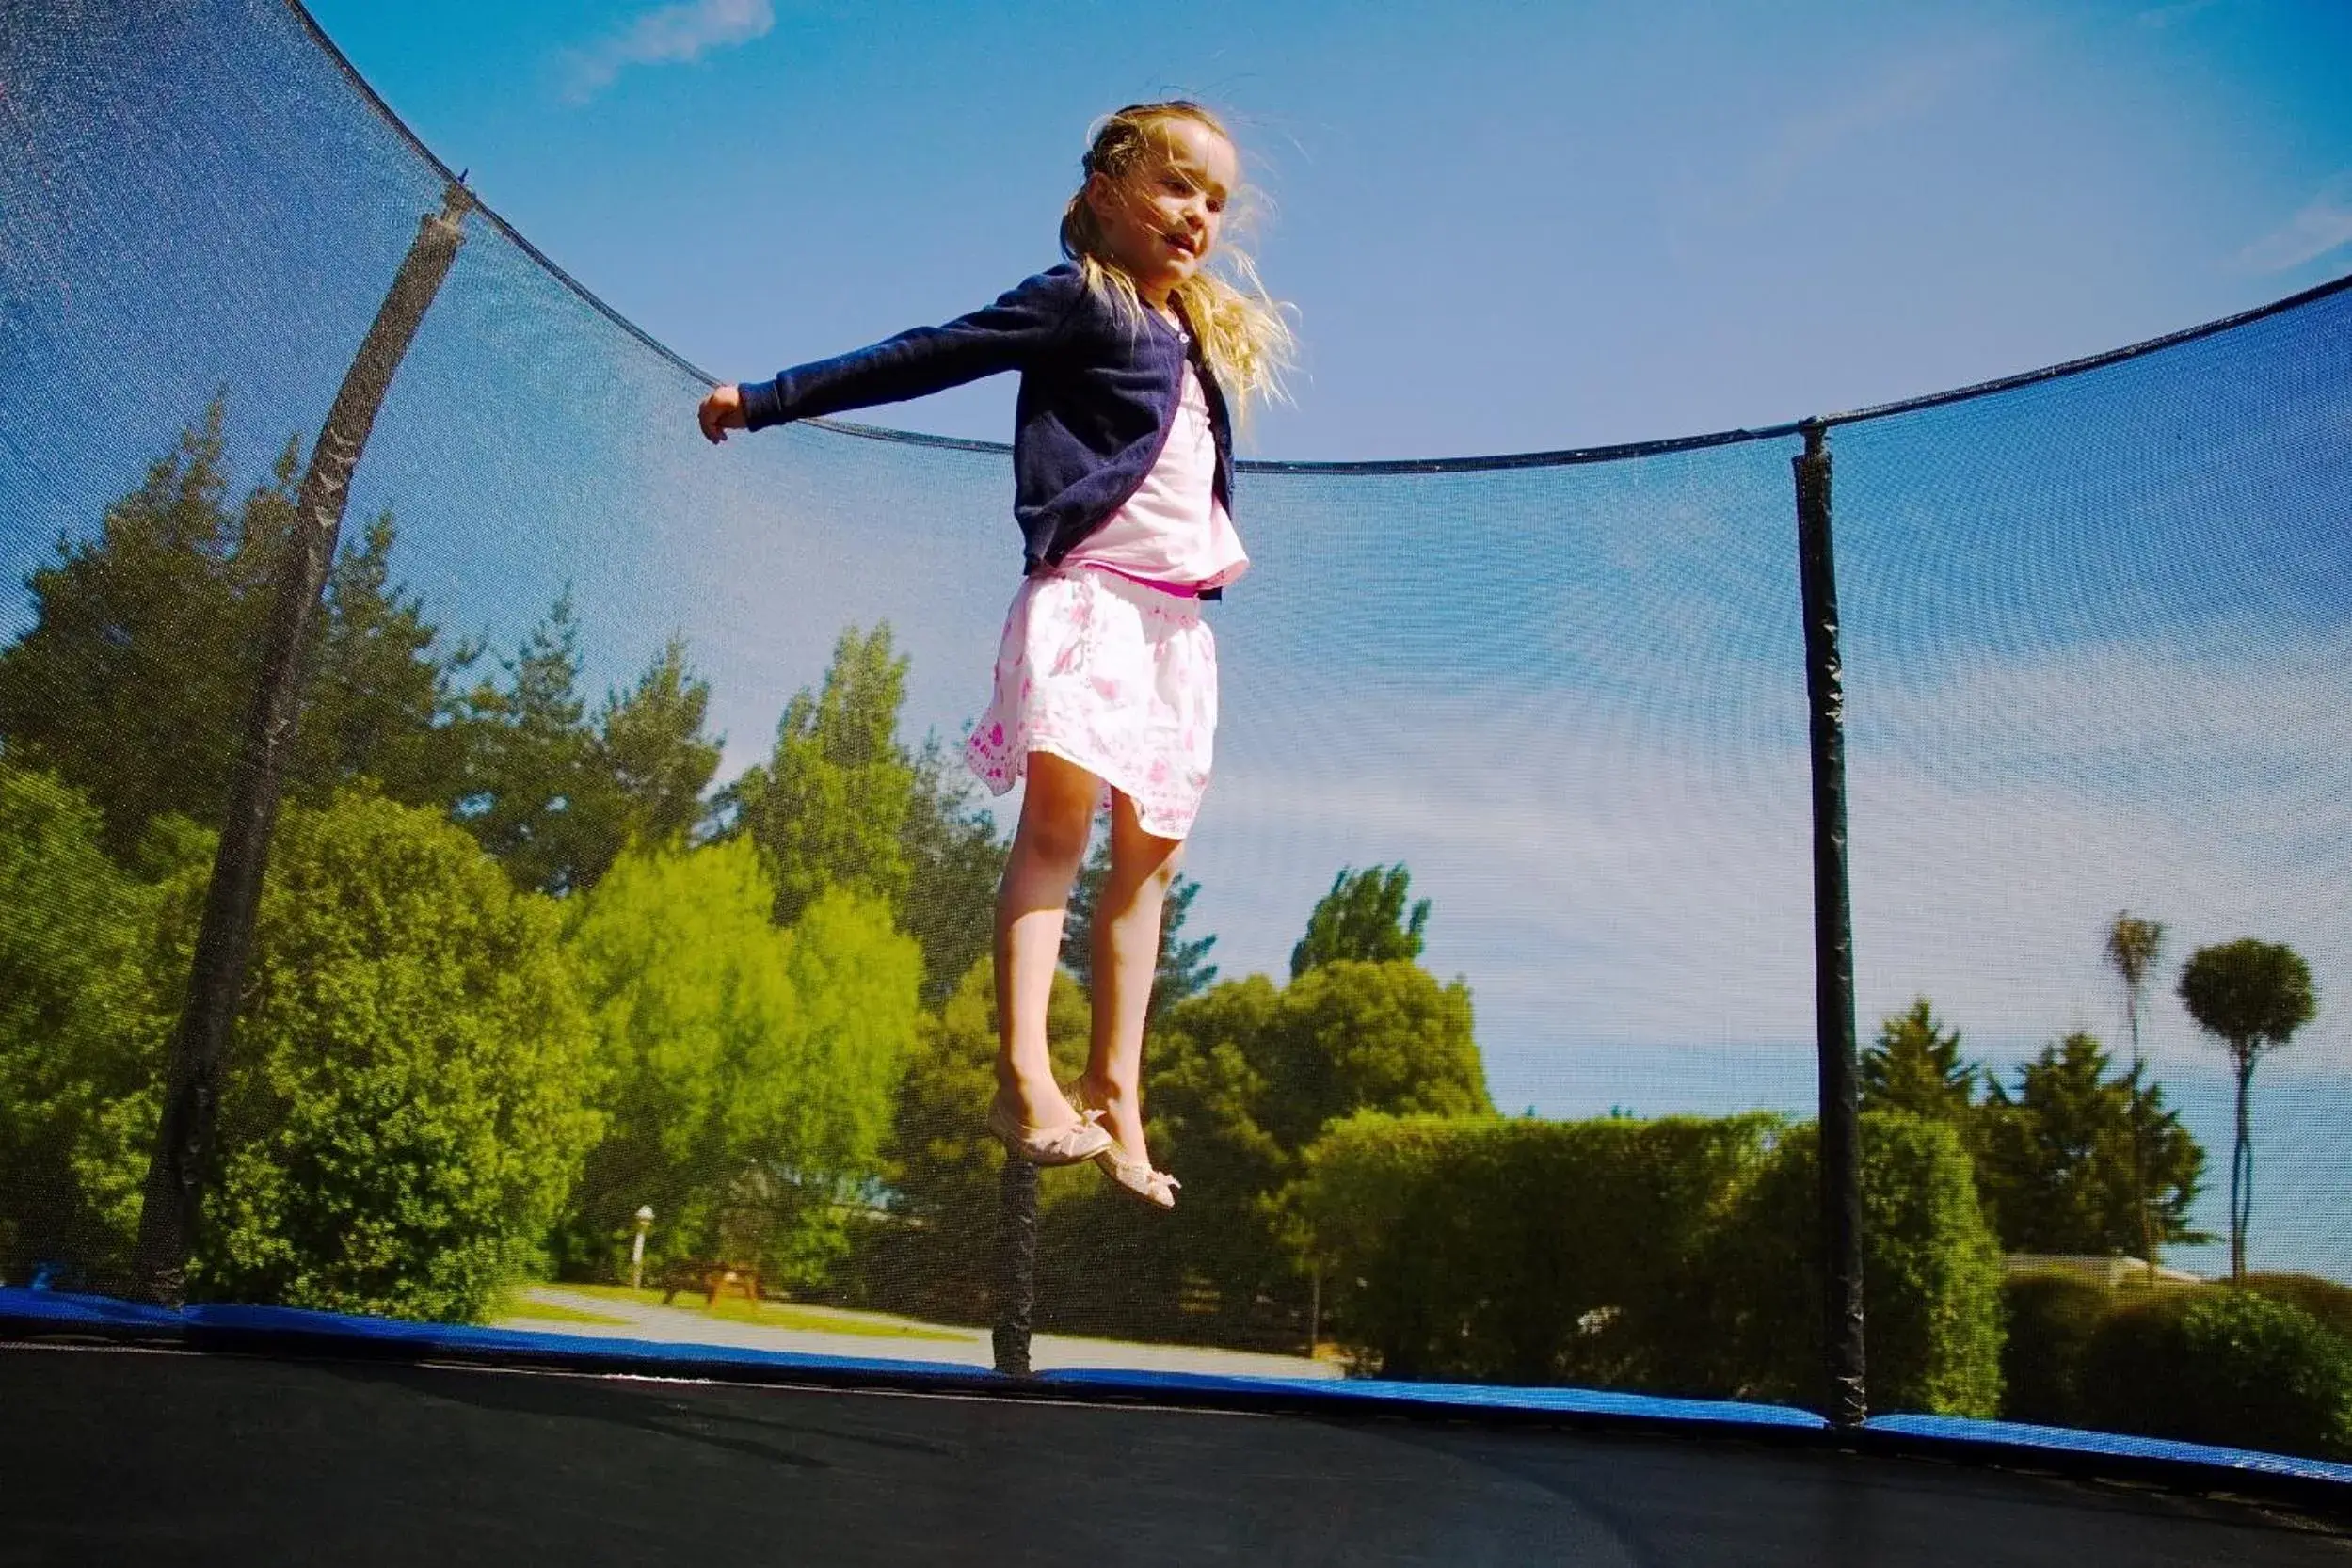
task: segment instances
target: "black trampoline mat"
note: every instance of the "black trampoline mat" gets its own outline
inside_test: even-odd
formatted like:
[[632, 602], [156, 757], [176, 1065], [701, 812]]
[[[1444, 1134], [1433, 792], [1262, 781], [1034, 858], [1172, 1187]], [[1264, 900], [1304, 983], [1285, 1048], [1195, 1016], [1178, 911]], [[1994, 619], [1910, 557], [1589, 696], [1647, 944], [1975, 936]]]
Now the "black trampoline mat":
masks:
[[0, 1359], [0, 1564], [1019, 1563], [1085, 1568], [1167, 1563], [1810, 1565], [2352, 1564], [2352, 1539], [2276, 1510], [1982, 1468], [1702, 1438], [1579, 1433], [1384, 1419], [1359, 1421], [952, 1396], [796, 1389], [360, 1362], [303, 1361], [135, 1351], [14, 1347]]

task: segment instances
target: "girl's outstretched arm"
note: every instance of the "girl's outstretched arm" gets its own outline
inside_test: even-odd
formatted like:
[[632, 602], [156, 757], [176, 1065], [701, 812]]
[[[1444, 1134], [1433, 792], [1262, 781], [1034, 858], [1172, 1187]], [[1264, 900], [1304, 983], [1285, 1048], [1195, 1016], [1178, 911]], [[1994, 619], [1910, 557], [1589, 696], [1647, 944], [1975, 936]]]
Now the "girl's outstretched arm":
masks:
[[[852, 353], [786, 370], [772, 380], [724, 389], [706, 399], [701, 416], [705, 436], [721, 440], [727, 428], [759, 429], [789, 421], [914, 398], [1027, 364], [1064, 331], [1083, 286], [1075, 269], [1064, 267], [1029, 279], [987, 307], [940, 326], [919, 328]], [[732, 412], [722, 392], [734, 392]]]

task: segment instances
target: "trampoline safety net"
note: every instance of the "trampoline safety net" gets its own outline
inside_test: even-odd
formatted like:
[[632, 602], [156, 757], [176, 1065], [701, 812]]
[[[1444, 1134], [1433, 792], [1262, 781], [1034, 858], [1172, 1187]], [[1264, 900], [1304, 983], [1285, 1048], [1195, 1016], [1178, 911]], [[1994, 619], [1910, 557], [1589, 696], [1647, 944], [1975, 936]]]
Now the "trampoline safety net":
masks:
[[[193, 1187], [189, 1298], [575, 1334], [815, 1334], [877, 1353], [981, 1362], [999, 1301], [999, 1150], [981, 1127], [996, 1041], [989, 922], [1013, 814], [962, 766], [1018, 562], [1004, 451], [820, 422], [707, 448], [690, 421], [704, 378], [599, 304], [486, 209], [461, 205], [460, 239], [375, 413], [296, 685], [299, 702]], [[1247, 464], [1236, 505], [1256, 566], [1210, 614], [1225, 682], [1215, 780], [1173, 902], [1146, 1048], [1153, 1156], [1184, 1182], [1170, 1215], [1127, 1202], [1089, 1168], [1046, 1172], [1037, 1195], [1036, 1329], [1095, 1338], [1096, 1364], [1201, 1366], [1636, 1391], [1823, 1406], [1810, 706], [1788, 428], [1607, 452], [1403, 464]], [[2340, 286], [2057, 374], [1832, 421], [1871, 1409], [2033, 1421], [2352, 1460], [2352, 294]], [[64, 7], [0, 4], [0, 1289], [136, 1294], [175, 1037], [183, 1035], [303, 482], [346, 371], [451, 182], [295, 8], [268, 0]], [[1082, 945], [1051, 1004], [1057, 1064], [1075, 1071], [1089, 1032]]]

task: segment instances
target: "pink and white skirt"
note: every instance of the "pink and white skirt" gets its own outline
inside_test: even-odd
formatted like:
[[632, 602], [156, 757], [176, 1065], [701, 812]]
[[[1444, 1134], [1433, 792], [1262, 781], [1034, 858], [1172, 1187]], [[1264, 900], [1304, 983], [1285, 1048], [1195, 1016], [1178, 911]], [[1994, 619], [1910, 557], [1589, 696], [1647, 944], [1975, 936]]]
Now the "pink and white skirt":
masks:
[[1216, 644], [1196, 599], [1171, 594], [1096, 568], [1076, 568], [1027, 577], [1011, 603], [995, 668], [993, 700], [967, 741], [966, 763], [995, 793], [1004, 794], [1025, 776], [1028, 753], [1044, 750], [1085, 769], [1131, 799], [1145, 832], [1180, 840], [1191, 830], [1210, 777], [1218, 707]]

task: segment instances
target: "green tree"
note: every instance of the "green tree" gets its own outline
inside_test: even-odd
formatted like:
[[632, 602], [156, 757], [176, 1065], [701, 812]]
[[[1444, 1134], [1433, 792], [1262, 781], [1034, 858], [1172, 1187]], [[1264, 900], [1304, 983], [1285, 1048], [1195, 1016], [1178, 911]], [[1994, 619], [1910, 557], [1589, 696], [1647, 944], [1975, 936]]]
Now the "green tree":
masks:
[[96, 803], [105, 818], [107, 849], [127, 856], [149, 821], [168, 811], [216, 824], [235, 759], [235, 732], [250, 701], [270, 571], [291, 506], [291, 451], [277, 470], [278, 484], [257, 489], [232, 517], [224, 457], [224, 402], [217, 397], [174, 449], [152, 464], [141, 486], [108, 507], [95, 539], [57, 541], [57, 562], [27, 574], [36, 623], [0, 657], [0, 729], [17, 761], [52, 770]]
[[1432, 906], [1427, 898], [1412, 904], [1408, 912], [1410, 872], [1401, 862], [1391, 868], [1376, 865], [1358, 871], [1343, 867], [1329, 890], [1312, 911], [1304, 936], [1294, 948], [1289, 965], [1293, 981], [1318, 966], [1344, 960], [1381, 962], [1417, 959], [1424, 947], [1424, 931]]
[[1861, 1097], [1864, 1109], [1899, 1111], [1960, 1127], [1966, 1123], [1982, 1069], [1961, 1056], [1960, 1033], [1937, 1021], [1928, 999], [1921, 997], [1905, 1013], [1885, 1017], [1874, 1045], [1862, 1053], [1859, 1065]]
[[[280, 817], [256, 924], [249, 990], [222, 1080], [217, 1176], [205, 1202], [193, 1273], [204, 1296], [423, 1318], [478, 1320], [505, 1285], [531, 1265], [596, 1123], [580, 1104], [588, 1036], [556, 945], [557, 911], [543, 901], [515, 894], [494, 863], [440, 816], [355, 790], [315, 810], [290, 804]], [[127, 1256], [156, 1128], [167, 1037], [185, 979], [211, 866], [204, 835], [172, 832], [150, 842], [150, 857], [178, 865], [156, 888], [133, 961], [82, 1007], [92, 1027], [68, 1035], [51, 1085], [79, 1204], [106, 1231], [109, 1256]]]
[[[1158, 1219], [1189, 1272], [1216, 1288], [1221, 1315], [1230, 1323], [1247, 1317], [1259, 1299], [1292, 1297], [1293, 1264], [1280, 1196], [1298, 1171], [1303, 1149], [1285, 1143], [1267, 1126], [1271, 1087], [1259, 1048], [1282, 1027], [1282, 993], [1262, 975], [1216, 985], [1168, 1012], [1148, 1041], [1146, 1112], [1155, 1162], [1180, 1175], [1185, 1184], [1176, 1210]], [[1275, 1114], [1278, 1125], [1296, 1125]]]
[[1469, 993], [1460, 982], [1443, 985], [1416, 964], [1341, 961], [1317, 968], [1282, 989], [1261, 975], [1219, 984], [1168, 1012], [1150, 1040], [1146, 1105], [1155, 1160], [1183, 1177], [1182, 1201], [1165, 1222], [1186, 1269], [1215, 1288], [1227, 1319], [1254, 1313], [1267, 1301], [1298, 1303], [1287, 1193], [1308, 1149], [1331, 1124], [1360, 1112], [1466, 1115], [1493, 1112], [1474, 1036]]
[[674, 633], [626, 696], [609, 689], [596, 727], [595, 771], [608, 822], [593, 873], [598, 877], [631, 840], [649, 846], [680, 847], [694, 838], [712, 814], [704, 796], [721, 759], [724, 737], [705, 734], [711, 689], [688, 665], [684, 639]]
[[2307, 963], [2290, 947], [2249, 938], [2198, 949], [2184, 966], [2179, 979], [2179, 994], [2198, 1024], [2225, 1043], [2232, 1063], [2236, 1091], [2233, 1154], [2231, 1176], [2231, 1251], [2233, 1280], [2245, 1277], [2246, 1238], [2251, 1219], [2253, 1165], [2250, 1133], [2250, 1087], [2255, 1067], [2261, 1058], [2288, 1045], [2296, 1032], [2316, 1015], [2316, 1000]]
[[446, 810], [454, 801], [465, 767], [453, 678], [468, 672], [484, 652], [480, 645], [463, 641], [444, 658], [436, 652], [440, 632], [424, 618], [422, 602], [391, 580], [391, 558], [398, 532], [389, 512], [373, 519], [356, 538], [345, 538], [326, 585], [323, 609], [307, 645], [303, 702], [288, 772], [289, 785], [298, 797], [317, 805], [336, 789], [370, 778], [387, 797], [406, 804]]
[[[2119, 911], [2109, 924], [2104, 946], [2104, 954], [2123, 984], [2126, 1023], [2133, 1054], [2133, 1070], [2136, 1077], [2145, 1073], [2141, 1031], [2147, 977], [2160, 955], [2167, 930], [2162, 923], [2135, 917], [2128, 911]], [[2142, 1253], [2152, 1278], [2158, 1264], [2158, 1241], [2152, 1217], [2142, 1208]], [[2144, 1191], [2145, 1150], [2136, 1136], [2134, 1144], [2135, 1181]]]
[[1977, 1114], [1976, 1147], [1979, 1188], [2006, 1249], [2013, 1253], [2120, 1255], [2140, 1244], [2143, 1211], [2163, 1240], [2196, 1240], [2187, 1214], [2200, 1187], [2205, 1154], [2165, 1104], [2162, 1085], [2143, 1080], [2137, 1067], [2110, 1078], [2108, 1058], [2096, 1038], [2077, 1031], [2020, 1065], [2014, 1094], [1994, 1080]]
[[[1870, 1331], [1870, 1395], [1880, 1408], [1990, 1417], [2000, 1409], [2003, 1339], [2000, 1245], [1992, 1233], [1958, 1129], [1945, 1123], [1892, 1111], [1873, 1111], [1860, 1120], [1864, 1309]], [[1691, 1293], [1716, 1320], [1710, 1351], [1738, 1374], [1720, 1390], [1736, 1398], [1818, 1404], [1825, 1400], [1818, 1146], [1816, 1124], [1787, 1128], [1765, 1166], [1713, 1227], [1716, 1246], [1696, 1271]]]
[[1181, 935], [1201, 885], [1196, 880], [1179, 875], [1172, 885], [1163, 904], [1160, 949], [1150, 1006], [1154, 1013], [1205, 992], [1216, 980], [1220, 967], [1206, 961], [1217, 939], [1213, 934], [1187, 939]]
[[[1206, 959], [1217, 941], [1213, 934], [1188, 940], [1181, 935], [1200, 886], [1195, 880], [1179, 875], [1173, 881], [1163, 903], [1152, 991], [1146, 1016], [1156, 1020], [1167, 1008], [1203, 993], [1213, 984], [1219, 968]], [[1092, 966], [1096, 913], [1112, 867], [1108, 832], [1101, 833], [1075, 881], [1065, 912], [1061, 961], [1091, 999], [1093, 976]]]
[[900, 844], [908, 867], [907, 890], [900, 911], [900, 925], [920, 942], [924, 957], [923, 1006], [938, 1009], [977, 960], [991, 951], [997, 894], [1008, 851], [970, 774], [933, 733], [912, 759], [912, 786]]
[[802, 1233], [792, 1253], [771, 1248], [790, 1280], [824, 1278], [848, 1249], [847, 1220], [878, 1205], [897, 1087], [914, 1053], [920, 1018], [920, 951], [913, 939], [896, 931], [888, 905], [861, 891], [838, 887], [819, 895], [786, 936], [785, 968], [802, 1006], [797, 1083], [772, 1080], [773, 1124], [785, 1131], [785, 1143], [767, 1162], [792, 1189], [789, 1212]]
[[568, 588], [504, 667], [506, 683], [480, 682], [467, 697], [464, 724], [471, 761], [469, 787], [456, 815], [506, 868], [518, 887], [559, 896], [592, 888], [629, 842], [668, 846], [688, 841], [712, 812], [701, 798], [719, 762], [721, 743], [704, 732], [711, 689], [690, 669], [682, 638], [671, 637], [627, 695], [609, 689], [594, 721], [577, 687], [581, 669], [576, 621]]
[[[518, 894], [467, 837], [434, 814], [355, 792], [316, 811], [291, 809], [280, 820], [257, 926], [253, 991], [220, 1112], [225, 1152], [197, 1261], [206, 1295], [403, 1317], [478, 1321], [506, 1285], [530, 1269], [598, 1125], [582, 1101], [590, 1036], [558, 946], [559, 911], [537, 898]], [[147, 1137], [131, 1151], [143, 1168]]]
[[557, 895], [582, 888], [583, 839], [594, 836], [585, 808], [594, 790], [594, 738], [577, 685], [581, 668], [577, 625], [568, 586], [511, 657], [501, 661], [506, 681], [481, 680], [467, 696], [464, 722], [470, 768], [456, 818], [506, 870], [517, 888]]
[[747, 833], [767, 856], [776, 874], [776, 923], [789, 924], [827, 888], [843, 886], [901, 907], [909, 888], [911, 870], [902, 838], [913, 796], [915, 771], [894, 738], [908, 664], [893, 652], [890, 629], [886, 622], [868, 634], [852, 625], [840, 634], [820, 692], [803, 689], [791, 699], [781, 718], [771, 761], [747, 768], [722, 797], [735, 811], [734, 831]]
[[[984, 955], [968, 968], [936, 1015], [924, 1015], [909, 1066], [898, 1087], [888, 1147], [894, 1223], [872, 1238], [863, 1271], [868, 1297], [877, 1303], [951, 1321], [985, 1322], [991, 1315], [995, 1290], [997, 1189], [1002, 1148], [982, 1125], [986, 1106], [996, 1092], [994, 1070], [998, 1046], [993, 963]], [[1083, 1067], [1090, 1029], [1088, 1003], [1069, 976], [1056, 973], [1049, 997], [1047, 1030], [1057, 1079], [1066, 1082]], [[1090, 1170], [1073, 1169], [1042, 1172], [1041, 1206], [1048, 1212], [1082, 1198], [1099, 1180]]]
[[[0, 1277], [21, 1280], [37, 1262], [76, 1264], [88, 1281], [109, 1285], [123, 1274], [129, 1228], [136, 1221], [135, 1172], [111, 1172], [129, 1208], [126, 1216], [84, 1179], [84, 1157], [106, 1115], [143, 1094], [170, 1021], [146, 983], [146, 962], [166, 900], [165, 889], [126, 875], [103, 853], [104, 818], [88, 799], [55, 776], [0, 761]], [[184, 862], [209, 869], [210, 840], [200, 832]], [[172, 880], [168, 844], [149, 851], [162, 880]]]
[[[300, 446], [289, 440], [264, 482], [232, 507], [224, 452], [225, 402], [217, 398], [133, 491], [109, 506], [93, 538], [57, 541], [57, 561], [28, 574], [35, 625], [0, 656], [0, 731], [19, 761], [48, 767], [90, 798], [105, 817], [107, 851], [120, 860], [136, 853], [148, 824], [168, 814], [217, 825], [253, 695], [277, 568], [293, 519]], [[448, 676], [469, 666], [480, 650], [462, 645], [442, 658], [418, 603], [389, 584], [394, 524], [382, 515], [341, 548], [307, 651], [300, 726], [286, 768], [290, 794], [315, 804], [337, 787], [365, 776], [399, 801], [445, 807], [457, 797], [459, 762]]]
[[1470, 993], [1463, 982], [1441, 983], [1416, 964], [1401, 960], [1375, 962], [1342, 959], [1315, 967], [1283, 990], [1273, 1030], [1256, 1043], [1252, 1059], [1262, 1064], [1268, 1086], [1260, 1121], [1279, 1144], [1301, 1150], [1332, 1122], [1361, 1111], [1460, 1115], [1493, 1112], [1474, 1032]]
[[772, 926], [775, 885], [752, 842], [741, 838], [697, 849], [625, 852], [575, 912], [568, 945], [593, 1018], [605, 1136], [591, 1153], [558, 1240], [565, 1268], [609, 1275], [617, 1266], [638, 1206], [650, 1203], [657, 1214], [652, 1251], [657, 1257], [714, 1256], [759, 1264], [787, 1285], [823, 1283], [846, 1243], [846, 1218], [876, 1174], [899, 1075], [914, 1045], [920, 958], [912, 941], [893, 932], [887, 910], [867, 897], [838, 888], [817, 899], [789, 933]]

